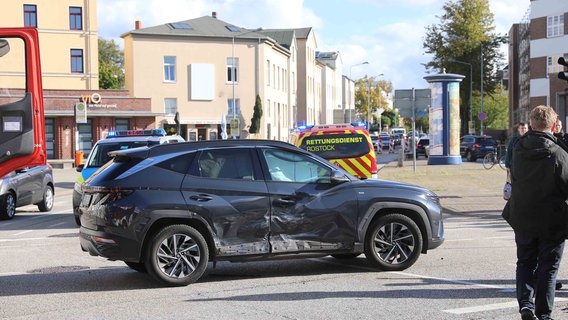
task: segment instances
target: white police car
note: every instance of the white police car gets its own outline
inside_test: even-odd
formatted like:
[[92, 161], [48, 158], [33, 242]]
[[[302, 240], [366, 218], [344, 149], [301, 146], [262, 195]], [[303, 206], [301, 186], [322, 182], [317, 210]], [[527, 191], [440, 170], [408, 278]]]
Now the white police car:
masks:
[[180, 135], [167, 135], [164, 129], [150, 129], [148, 130], [127, 130], [109, 131], [106, 138], [98, 141], [94, 146], [84, 164], [77, 166], [76, 170], [81, 173], [74, 185], [73, 198], [72, 198], [75, 221], [80, 226], [80, 219], [78, 209], [80, 204], [82, 193], [81, 187], [84, 181], [89, 178], [92, 174], [111, 159], [109, 152], [118, 150], [122, 150], [140, 147], [150, 146], [167, 143], [185, 142], [185, 141]]

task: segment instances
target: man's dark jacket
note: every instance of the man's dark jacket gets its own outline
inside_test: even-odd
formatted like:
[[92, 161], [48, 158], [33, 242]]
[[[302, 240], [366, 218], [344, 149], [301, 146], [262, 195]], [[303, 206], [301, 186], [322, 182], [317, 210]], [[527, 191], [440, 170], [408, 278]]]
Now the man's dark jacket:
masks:
[[568, 205], [566, 201], [568, 197], [568, 152], [557, 144], [557, 139], [553, 134], [536, 131], [529, 131], [516, 142], [513, 149], [513, 165], [511, 173], [512, 194], [503, 211], [502, 215], [515, 231], [522, 233], [526, 236], [550, 239], [557, 239], [566, 237], [568, 228]]

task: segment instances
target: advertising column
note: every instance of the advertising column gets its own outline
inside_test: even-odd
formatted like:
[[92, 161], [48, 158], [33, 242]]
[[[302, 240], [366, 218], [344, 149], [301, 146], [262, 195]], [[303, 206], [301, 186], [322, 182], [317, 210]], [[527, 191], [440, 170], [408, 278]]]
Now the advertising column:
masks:
[[430, 139], [428, 165], [444, 164], [462, 164], [460, 152], [460, 117], [459, 84], [466, 76], [455, 74], [439, 74], [424, 77], [424, 79], [430, 83], [431, 95], [431, 103], [429, 115], [431, 141]]

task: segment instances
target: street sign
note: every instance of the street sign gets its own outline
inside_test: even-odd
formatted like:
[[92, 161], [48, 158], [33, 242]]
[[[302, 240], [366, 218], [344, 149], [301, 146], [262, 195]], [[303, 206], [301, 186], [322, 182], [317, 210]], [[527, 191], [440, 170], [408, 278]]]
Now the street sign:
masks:
[[486, 119], [487, 116], [485, 112], [480, 112], [478, 115], [478, 119], [482, 121]]
[[395, 90], [395, 100], [403, 99], [407, 99], [412, 100], [413, 98], [413, 90], [411, 89], [405, 89], [403, 90]]
[[427, 88], [429, 89], [415, 89], [415, 98], [416, 100], [425, 99], [431, 99], [431, 89]]

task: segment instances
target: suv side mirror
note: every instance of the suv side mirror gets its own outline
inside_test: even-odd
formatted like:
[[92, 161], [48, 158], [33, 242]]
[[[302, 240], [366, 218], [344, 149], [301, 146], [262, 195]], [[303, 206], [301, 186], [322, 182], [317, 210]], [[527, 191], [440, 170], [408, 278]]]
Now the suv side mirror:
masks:
[[340, 171], [336, 170], [332, 170], [330, 180], [332, 184], [339, 184], [347, 182], [351, 181], [350, 180], [345, 174]]

